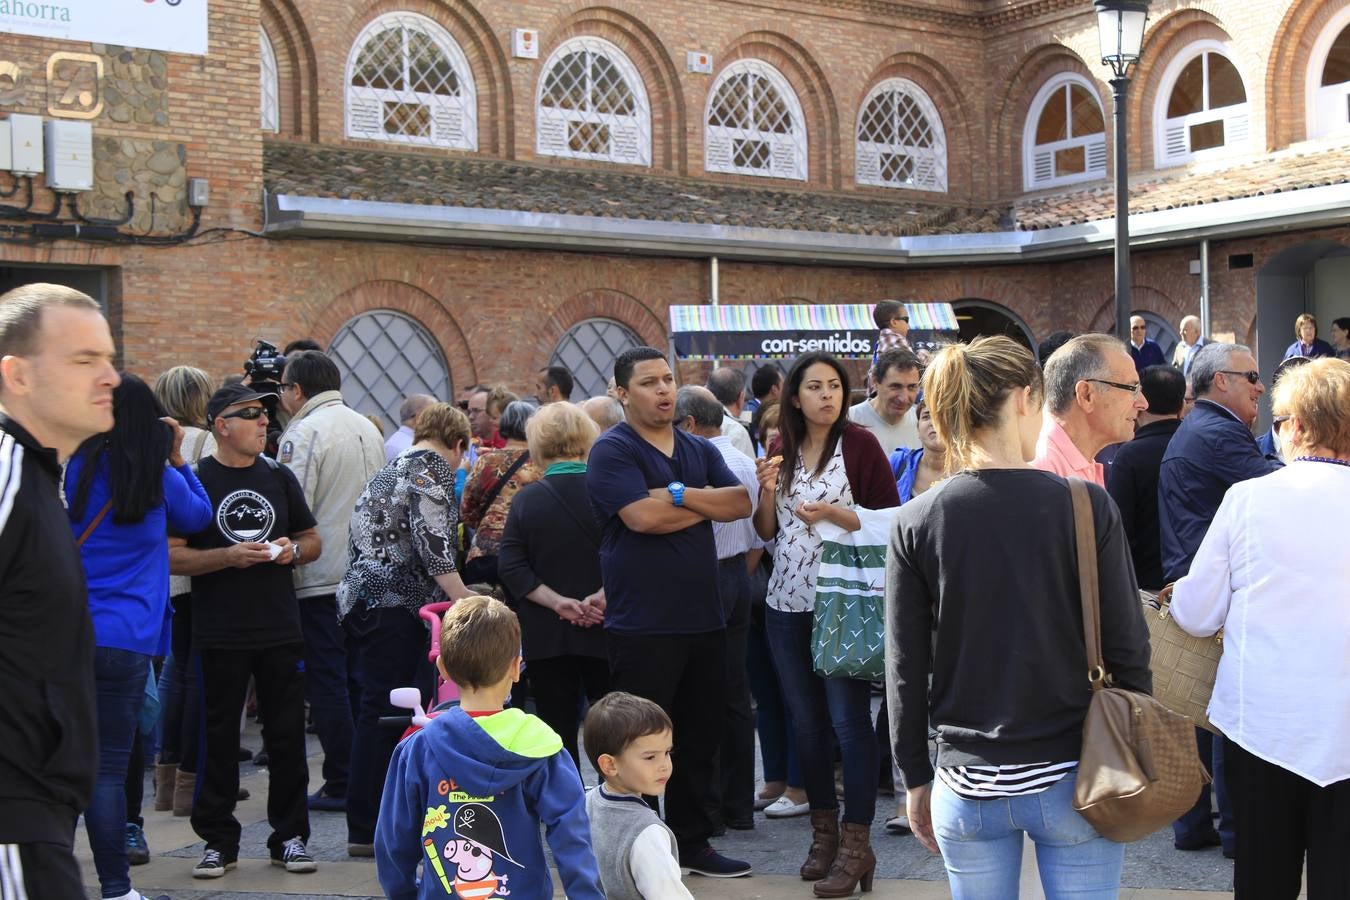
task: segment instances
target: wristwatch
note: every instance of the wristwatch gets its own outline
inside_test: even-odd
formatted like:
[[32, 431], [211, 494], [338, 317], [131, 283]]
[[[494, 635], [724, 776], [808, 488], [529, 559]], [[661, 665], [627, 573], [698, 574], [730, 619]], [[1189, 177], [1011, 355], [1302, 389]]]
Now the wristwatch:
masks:
[[301, 564], [301, 544], [297, 541], [292, 541], [291, 547], [292, 551], [292, 565], [297, 565]]
[[685, 485], [679, 481], [673, 481], [666, 487], [671, 495], [673, 505], [677, 507], [682, 507]]

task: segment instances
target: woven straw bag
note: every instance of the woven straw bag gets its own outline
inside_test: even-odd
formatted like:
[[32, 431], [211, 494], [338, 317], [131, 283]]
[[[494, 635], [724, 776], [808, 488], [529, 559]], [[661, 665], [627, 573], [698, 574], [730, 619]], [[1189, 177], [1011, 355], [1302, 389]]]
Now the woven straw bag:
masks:
[[1193, 720], [1172, 711], [1147, 694], [1113, 687], [1101, 653], [1101, 627], [1096, 539], [1091, 502], [1085, 481], [1069, 479], [1073, 502], [1084, 637], [1092, 696], [1084, 722], [1082, 743], [1072, 805], [1102, 836], [1119, 843], [1138, 840], [1169, 824], [1193, 806], [1209, 776], [1200, 762]]
[[1157, 595], [1141, 590], [1140, 595], [1144, 605], [1144, 615], [1150, 634], [1154, 697], [1170, 709], [1193, 719], [1196, 725], [1218, 734], [1207, 718], [1207, 707], [1210, 700], [1223, 647], [1222, 632], [1209, 637], [1195, 637], [1182, 630], [1170, 613], [1172, 585], [1168, 585]]

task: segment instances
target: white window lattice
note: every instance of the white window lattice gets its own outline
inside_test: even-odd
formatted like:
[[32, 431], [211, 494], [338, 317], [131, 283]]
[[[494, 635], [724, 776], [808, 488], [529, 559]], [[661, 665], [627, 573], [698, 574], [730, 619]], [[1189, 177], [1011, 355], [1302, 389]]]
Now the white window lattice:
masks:
[[463, 51], [446, 30], [430, 19], [413, 13], [390, 13], [373, 20], [356, 39], [347, 67], [347, 137], [471, 150], [477, 149], [476, 92], [472, 74]]
[[1031, 103], [1023, 140], [1024, 184], [1027, 190], [1070, 184], [1104, 177], [1106, 173], [1106, 146], [1103, 113], [1096, 90], [1086, 78], [1071, 72], [1053, 78], [1042, 87]]
[[572, 400], [577, 401], [605, 394], [617, 357], [627, 350], [644, 345], [643, 341], [628, 327], [614, 320], [605, 318], [592, 318], [581, 321], [568, 330], [557, 344], [550, 358], [549, 365], [561, 365], [572, 374], [574, 381]]
[[1165, 72], [1154, 113], [1155, 157], [1160, 165], [1184, 164], [1198, 158], [1246, 149], [1250, 141], [1250, 109], [1241, 75], [1229, 58], [1229, 49], [1219, 41], [1205, 40], [1192, 45], [1174, 59]]
[[374, 310], [359, 315], [348, 321], [334, 337], [328, 352], [342, 374], [342, 395], [349, 406], [364, 414], [377, 414], [398, 427], [398, 408], [408, 394], [423, 393], [448, 402], [453, 395], [449, 371], [440, 348], [434, 337], [418, 322], [403, 314], [389, 310]]
[[557, 49], [546, 62], [537, 100], [536, 151], [542, 156], [554, 156], [647, 166], [651, 163], [651, 114], [644, 84], [635, 66], [614, 44], [600, 38], [587, 37], [570, 40]]
[[1350, 7], [1345, 7], [1329, 21], [1315, 43], [1309, 58], [1309, 67], [1307, 75], [1306, 103], [1308, 135], [1312, 139], [1350, 131]]
[[275, 133], [279, 131], [280, 118], [279, 97], [279, 78], [277, 61], [273, 46], [265, 30], [259, 29], [260, 49], [260, 126], [263, 131]]
[[807, 135], [800, 103], [786, 79], [773, 67], [759, 60], [742, 60], [731, 65], [721, 74], [711, 90], [705, 122], [705, 171], [783, 178], [805, 181], [807, 177]]
[[859, 117], [856, 147], [856, 181], [863, 184], [941, 192], [947, 191], [947, 148], [941, 118], [929, 96], [913, 81], [893, 77], [874, 87], [864, 102]]

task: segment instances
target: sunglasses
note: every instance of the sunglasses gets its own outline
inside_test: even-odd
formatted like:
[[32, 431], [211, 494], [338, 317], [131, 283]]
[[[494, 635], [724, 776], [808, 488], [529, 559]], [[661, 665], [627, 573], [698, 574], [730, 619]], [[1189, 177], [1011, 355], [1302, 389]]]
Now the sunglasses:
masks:
[[908, 316], [899, 316], [895, 317], [897, 318], [904, 322], [908, 323], [910, 320]]
[[1290, 415], [1281, 415], [1273, 417], [1272, 424], [1274, 430], [1280, 430], [1283, 425], [1293, 417]]
[[1220, 373], [1243, 377], [1252, 385], [1259, 383], [1260, 379], [1260, 372], [1253, 370], [1245, 371], [1223, 370], [1219, 370]]
[[247, 407], [232, 413], [224, 414], [220, 415], [219, 418], [238, 418], [251, 421], [262, 417], [266, 412], [265, 408], [261, 406]]
[[469, 408], [469, 400], [461, 400], [456, 401], [456, 405], [460, 410], [468, 412]]

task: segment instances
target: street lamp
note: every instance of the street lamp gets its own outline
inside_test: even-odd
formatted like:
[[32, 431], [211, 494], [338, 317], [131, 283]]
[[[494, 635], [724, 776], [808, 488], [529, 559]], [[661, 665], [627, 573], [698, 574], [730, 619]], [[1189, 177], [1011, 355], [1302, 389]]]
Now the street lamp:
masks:
[[1115, 135], [1114, 166], [1116, 205], [1115, 274], [1115, 305], [1116, 335], [1123, 340], [1128, 338], [1131, 301], [1128, 212], [1128, 152], [1126, 110], [1130, 67], [1140, 56], [1148, 12], [1148, 0], [1094, 0], [1097, 17], [1103, 65], [1111, 67], [1113, 76], [1110, 82], [1113, 93]]

